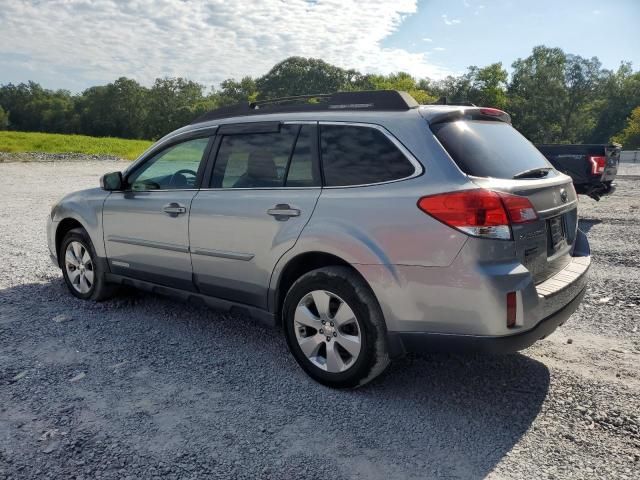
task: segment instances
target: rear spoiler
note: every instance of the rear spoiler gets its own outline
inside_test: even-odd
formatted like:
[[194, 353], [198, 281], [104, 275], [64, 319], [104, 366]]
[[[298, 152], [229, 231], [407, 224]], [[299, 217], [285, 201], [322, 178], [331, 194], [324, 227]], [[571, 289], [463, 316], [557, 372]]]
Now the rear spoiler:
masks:
[[511, 124], [511, 118], [509, 114], [501, 110], [495, 108], [481, 107], [472, 107], [470, 108], [461, 108], [457, 110], [448, 111], [434, 116], [429, 121], [430, 124], [434, 124], [447, 122], [451, 122], [459, 120], [489, 120], [500, 121]]

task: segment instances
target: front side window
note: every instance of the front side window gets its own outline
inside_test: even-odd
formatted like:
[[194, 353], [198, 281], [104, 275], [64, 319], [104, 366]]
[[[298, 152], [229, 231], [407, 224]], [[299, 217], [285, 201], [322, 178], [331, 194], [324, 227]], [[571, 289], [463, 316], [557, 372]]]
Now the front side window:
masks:
[[221, 141], [214, 168], [212, 183], [212, 188], [275, 188], [289, 186], [311, 186], [319, 184], [319, 173], [313, 161], [311, 141], [312, 126], [288, 124], [281, 126], [279, 132], [241, 134], [224, 136]]
[[407, 158], [386, 135], [377, 129], [369, 127], [341, 125], [321, 125], [321, 159], [327, 186], [341, 186], [371, 184], [396, 180], [411, 176], [416, 170]]
[[198, 170], [209, 141], [209, 137], [190, 140], [174, 145], [160, 152], [138, 169], [128, 176], [127, 181], [133, 191], [139, 191], [194, 188]]

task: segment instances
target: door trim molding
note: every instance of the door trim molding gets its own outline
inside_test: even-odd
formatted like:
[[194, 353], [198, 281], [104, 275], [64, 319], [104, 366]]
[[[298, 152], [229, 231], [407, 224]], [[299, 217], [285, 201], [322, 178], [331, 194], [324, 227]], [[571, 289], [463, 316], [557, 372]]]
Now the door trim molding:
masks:
[[192, 254], [215, 257], [238, 260], [245, 261], [249, 261], [253, 259], [255, 255], [248, 253], [234, 252], [218, 250], [200, 248], [196, 248], [191, 250]]
[[189, 248], [185, 246], [162, 242], [152, 241], [134, 238], [115, 235], [107, 235], [107, 241], [118, 243], [122, 243], [127, 244], [152, 248], [168, 250], [183, 253], [189, 253]]

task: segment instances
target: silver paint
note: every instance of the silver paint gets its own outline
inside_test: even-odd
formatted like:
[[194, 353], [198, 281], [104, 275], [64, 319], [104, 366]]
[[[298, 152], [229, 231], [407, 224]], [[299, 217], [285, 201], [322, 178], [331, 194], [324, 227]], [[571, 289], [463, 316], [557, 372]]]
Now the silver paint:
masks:
[[[389, 332], [418, 331], [467, 335], [509, 335], [526, 330], [571, 301], [586, 284], [588, 264], [584, 265], [588, 256], [588, 243], [577, 227], [577, 199], [568, 177], [559, 173], [544, 179], [505, 180], [469, 177], [460, 170], [428, 128], [429, 112], [439, 113], [460, 107], [422, 107], [404, 112], [335, 111], [276, 114], [232, 118], [184, 127], [162, 138], [124, 172], [131, 171], [159, 149], [191, 134], [214, 132], [218, 125], [259, 121], [283, 121], [289, 123], [338, 123], [363, 124], [384, 131], [413, 163], [417, 170], [409, 179], [384, 184], [325, 188], [201, 189], [111, 193], [96, 189], [73, 193], [55, 205], [48, 223], [48, 244], [54, 258], [59, 256], [55, 242], [56, 232], [63, 219], [76, 219], [88, 232], [98, 257], [107, 259], [112, 272], [135, 278], [136, 272], [147, 278], [135, 280], [141, 284], [151, 278], [179, 280], [218, 305], [245, 305], [250, 312], [275, 312], [280, 308], [276, 301], [281, 275], [288, 264], [305, 254], [319, 252], [334, 255], [352, 266], [362, 275], [378, 299]], [[513, 227], [514, 241], [478, 239], [448, 227], [416, 208], [417, 199], [430, 194], [474, 188], [487, 188], [528, 197], [540, 215], [538, 221]], [[577, 240], [547, 259], [545, 220], [560, 214], [567, 214], [569, 231]], [[521, 303], [517, 329], [506, 329], [506, 293], [517, 290]], [[570, 283], [560, 283], [567, 268], [574, 273], [584, 267]], [[184, 207], [184, 212], [171, 213], [163, 211], [170, 202]], [[585, 245], [587, 253], [574, 252], [577, 241]], [[568, 201], [563, 202], [563, 189]]]

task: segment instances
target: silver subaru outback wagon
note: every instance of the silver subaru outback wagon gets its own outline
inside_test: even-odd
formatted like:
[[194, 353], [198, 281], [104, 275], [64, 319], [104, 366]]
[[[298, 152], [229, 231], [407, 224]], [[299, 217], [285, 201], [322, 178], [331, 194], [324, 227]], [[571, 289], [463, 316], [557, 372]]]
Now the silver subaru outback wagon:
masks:
[[48, 224], [48, 245], [71, 293], [80, 299], [105, 300], [122, 284], [245, 313], [281, 328], [296, 362], [315, 380], [334, 387], [352, 387], [364, 384], [383, 372], [391, 360], [408, 352], [439, 351], [514, 352], [550, 334], [575, 311], [584, 294], [591, 257], [586, 237], [577, 227], [577, 197], [570, 178], [555, 170], [535, 147], [512, 127], [507, 113], [493, 108], [444, 105], [420, 106], [404, 91], [344, 93], [239, 105], [213, 111], [158, 141], [125, 171], [105, 174], [100, 187], [70, 194], [53, 207]]

